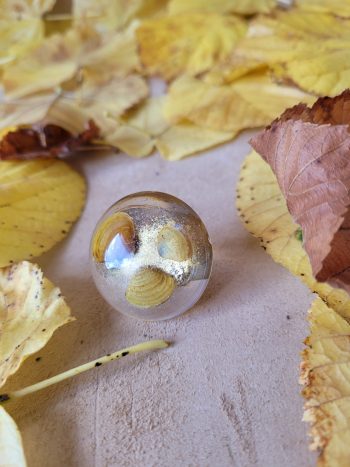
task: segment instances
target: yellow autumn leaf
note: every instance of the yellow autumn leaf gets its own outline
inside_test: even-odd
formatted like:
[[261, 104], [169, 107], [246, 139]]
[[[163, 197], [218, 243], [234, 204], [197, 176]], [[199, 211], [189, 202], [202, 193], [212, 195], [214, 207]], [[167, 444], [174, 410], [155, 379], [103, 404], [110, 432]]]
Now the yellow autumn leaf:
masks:
[[115, 77], [105, 82], [101, 85], [98, 83], [86, 81], [72, 96], [76, 100], [76, 104], [89, 116], [87, 117], [94, 119], [101, 129], [104, 135], [104, 118], [111, 118], [116, 119], [122, 115], [126, 110], [137, 104], [142, 100], [147, 97], [149, 90], [146, 82], [141, 76], [134, 74], [124, 77]]
[[6, 97], [14, 99], [21, 98], [26, 95], [51, 89], [59, 85], [63, 82], [73, 77], [77, 70], [78, 65], [75, 59], [73, 49], [64, 36], [54, 35], [48, 38], [33, 49], [25, 56], [8, 65], [4, 70], [2, 80]]
[[[125, 29], [121, 31], [113, 32], [104, 35], [98, 34], [95, 39], [97, 44], [86, 54], [82, 55], [79, 59], [80, 66], [83, 67], [83, 79], [96, 82], [108, 81], [111, 77], [124, 76], [139, 70], [141, 65], [137, 48], [137, 44], [135, 32], [139, 23], [135, 20]], [[100, 72], [103, 68], [103, 73]]]
[[4, 384], [7, 378], [17, 371], [24, 359], [44, 347], [56, 329], [72, 320], [69, 308], [62, 297], [59, 289], [46, 279], [38, 266], [26, 261], [0, 269], [0, 328], [1, 332], [0, 347], [0, 387]]
[[79, 86], [80, 80], [101, 83], [117, 76], [126, 76], [140, 67], [135, 34], [136, 23], [131, 25], [125, 31], [105, 34], [100, 33], [89, 26], [83, 24], [75, 29], [70, 29], [63, 34], [55, 34], [46, 38], [36, 47], [31, 49], [28, 54], [5, 67], [2, 80], [5, 94], [8, 98], [20, 98], [27, 95], [50, 89], [52, 93], [55, 88], [68, 82], [72, 82], [75, 88]]
[[143, 104], [134, 110], [125, 115], [122, 119], [128, 129], [128, 132], [131, 137], [133, 131], [137, 131], [134, 141], [137, 145], [137, 149], [129, 147], [122, 147], [119, 142], [119, 147], [130, 155], [137, 155], [137, 156], [149, 154], [155, 147], [165, 159], [173, 161], [182, 159], [184, 157], [209, 148], [234, 138], [234, 132], [219, 131], [202, 128], [190, 123], [171, 125], [165, 119], [163, 113], [163, 108], [165, 96], [156, 98], [154, 97], [149, 99]]
[[0, 58], [0, 65], [10, 62], [20, 56], [23, 55], [33, 47], [40, 43], [44, 36], [44, 25], [41, 16], [53, 7], [55, 0], [32, 1], [26, 0], [11, 1], [5, 0], [0, 0], [0, 39], [1, 43]]
[[300, 382], [304, 385], [303, 394], [306, 400], [303, 420], [310, 423], [309, 433], [311, 437], [311, 449], [320, 451], [318, 465], [325, 467], [347, 467], [349, 463], [350, 409], [350, 365], [349, 361], [350, 343], [350, 327], [349, 323], [324, 303], [321, 299], [317, 297], [309, 311], [310, 333], [306, 341], [307, 349], [302, 353], [301, 374]]
[[141, 129], [123, 124], [116, 126], [115, 130], [106, 135], [104, 141], [108, 144], [119, 149], [128, 155], [139, 158], [149, 155], [152, 151], [154, 147], [153, 138], [147, 133]]
[[324, 13], [315, 13], [308, 11], [291, 10], [293, 11], [277, 13], [274, 18], [261, 17], [251, 23], [246, 37], [241, 40], [234, 51], [235, 61], [239, 60], [242, 63], [258, 63], [270, 66], [278, 78], [291, 81], [305, 91], [322, 95], [335, 95], [350, 86], [349, 71], [348, 67], [349, 59], [348, 44], [350, 37], [350, 21]]
[[52, 9], [57, 0], [0, 0], [0, 18], [15, 19], [24, 18], [41, 17], [45, 13]]
[[143, 21], [136, 32], [139, 45], [141, 60], [147, 75], [159, 75], [168, 81], [184, 73], [191, 75], [197, 75], [210, 69], [215, 63], [225, 60], [233, 50], [238, 40], [245, 33], [246, 27], [245, 22], [237, 17], [214, 14], [206, 14], [197, 13], [188, 15], [178, 15]]
[[0, 267], [6, 266], [12, 263], [37, 256], [48, 250], [66, 236], [75, 220], [79, 217], [85, 201], [85, 184], [84, 179], [64, 162], [55, 160], [35, 160], [31, 161], [0, 161], [0, 195], [1, 199], [0, 214], [1, 227], [0, 232]]
[[310, 262], [300, 240], [298, 227], [293, 221], [288, 211], [285, 200], [281, 192], [276, 179], [270, 167], [258, 154], [253, 151], [246, 158], [241, 169], [239, 181], [237, 187], [237, 208], [242, 221], [249, 232], [260, 239], [261, 245], [272, 257], [276, 262], [281, 264], [304, 282], [323, 299], [338, 313], [346, 318], [350, 318], [350, 299], [347, 293], [341, 289], [334, 288], [325, 283], [316, 282], [312, 274]]
[[340, 17], [350, 17], [350, 5], [349, 1], [339, 0], [297, 0], [296, 5], [300, 10], [304, 10], [317, 13], [328, 13]]
[[1, 43], [0, 58], [0, 66], [10, 63], [18, 57], [23, 55], [38, 44], [43, 39], [44, 31], [43, 23], [40, 18], [27, 18], [19, 20], [11, 19], [5, 19], [0, 16], [0, 39]]
[[125, 25], [135, 14], [139, 8], [143, 0], [131, 0], [126, 2], [122, 0], [99, 0], [97, 3], [96, 0], [75, 0], [72, 2], [74, 19], [79, 23], [88, 21], [91, 24], [97, 29], [104, 31], [108, 31], [118, 29]]
[[301, 101], [310, 102], [315, 98], [292, 87], [274, 84], [269, 77], [262, 73], [244, 76], [229, 86], [218, 86], [203, 82], [197, 79], [184, 76], [173, 82], [170, 88], [164, 107], [164, 116], [173, 124], [191, 122], [197, 125], [209, 128], [213, 130], [237, 132], [246, 128], [252, 128], [266, 125], [280, 114], [284, 109]]
[[0, 406], [0, 467], [26, 467], [26, 462], [23, 450], [22, 441], [21, 436], [16, 424], [10, 415], [6, 412], [4, 408]]
[[277, 0], [171, 0], [169, 4], [169, 13], [174, 14], [194, 12], [204, 12], [227, 13], [233, 13], [245, 15], [249, 15], [259, 13], [269, 13], [277, 4]]
[[73, 12], [74, 18], [77, 23], [88, 22], [95, 28], [104, 32], [113, 30], [117, 30], [127, 25], [135, 18], [150, 17], [164, 13], [167, 0], [101, 0], [97, 2], [94, 0], [73, 0]]
[[156, 146], [161, 155], [166, 159], [170, 161], [176, 161], [198, 152], [203, 151], [233, 139], [236, 133], [228, 131], [221, 131], [208, 129], [204, 129], [198, 126], [191, 124], [178, 124], [170, 127], [156, 139]]

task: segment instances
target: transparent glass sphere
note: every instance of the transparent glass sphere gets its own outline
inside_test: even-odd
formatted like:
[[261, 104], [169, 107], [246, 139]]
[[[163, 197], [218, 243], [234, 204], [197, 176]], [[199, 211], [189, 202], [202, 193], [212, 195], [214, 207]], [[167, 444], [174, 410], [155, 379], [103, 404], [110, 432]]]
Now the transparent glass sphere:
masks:
[[185, 312], [197, 302], [207, 286], [212, 266], [212, 249], [206, 228], [200, 218], [186, 203], [171, 195], [158, 192], [141, 192], [127, 196], [110, 207], [99, 221], [93, 233], [90, 248], [90, 254], [93, 278], [100, 293], [112, 307], [126, 315], [147, 320], [160, 320], [172, 318]]

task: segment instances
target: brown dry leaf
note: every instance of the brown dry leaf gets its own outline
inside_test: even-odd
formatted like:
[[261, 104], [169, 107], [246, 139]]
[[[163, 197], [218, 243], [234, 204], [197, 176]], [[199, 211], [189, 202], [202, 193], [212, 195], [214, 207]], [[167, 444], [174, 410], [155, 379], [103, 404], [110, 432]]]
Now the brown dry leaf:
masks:
[[17, 371], [22, 362], [29, 356], [44, 347], [56, 329], [72, 320], [70, 310], [62, 296], [60, 290], [44, 277], [42, 272], [38, 266], [24, 260], [23, 262], [4, 268], [0, 269], [0, 328], [1, 332], [0, 347], [0, 387], [4, 384], [7, 378]]
[[38, 256], [48, 250], [66, 236], [75, 220], [80, 216], [85, 200], [85, 181], [79, 174], [62, 161], [52, 160], [36, 160], [32, 161], [0, 161], [0, 195], [1, 199], [0, 214], [1, 227], [0, 232], [0, 268], [21, 260]]
[[75, 137], [63, 128], [55, 125], [49, 124], [42, 126], [35, 125], [33, 129], [29, 128], [20, 128], [8, 131], [3, 137], [0, 142], [0, 160], [25, 160], [41, 158], [61, 158], [66, 157], [80, 150], [89, 148], [93, 149], [93, 141], [99, 138], [100, 132], [93, 120], [90, 120], [86, 129]]
[[343, 317], [350, 318], [350, 297], [344, 290], [335, 288], [325, 283], [317, 282], [313, 277], [309, 259], [298, 236], [298, 228], [288, 211], [285, 200], [278, 185], [276, 178], [270, 167], [254, 150], [245, 160], [241, 169], [239, 182], [237, 188], [237, 209], [246, 229], [261, 241], [261, 245], [272, 257], [276, 262], [281, 264], [307, 284], [310, 289], [315, 292]]
[[269, 13], [277, 4], [277, 0], [171, 0], [169, 4], [169, 13], [173, 14], [198, 12], [233, 13], [245, 15], [250, 15], [258, 13]]
[[23, 450], [21, 435], [12, 417], [6, 412], [4, 408], [0, 406], [0, 467], [26, 467], [26, 462]]
[[348, 155], [350, 140], [349, 130], [350, 118], [350, 92], [347, 91], [335, 98], [319, 98], [311, 109], [304, 105], [300, 105], [286, 111], [263, 132], [252, 139], [252, 146], [271, 165], [287, 203], [288, 209], [296, 223], [300, 225], [303, 233], [304, 247], [310, 259], [313, 273], [317, 280], [342, 288], [350, 293], [350, 254], [348, 246], [350, 241], [350, 215], [349, 211], [350, 167]]
[[[175, 81], [170, 87], [164, 108], [164, 115], [171, 124], [190, 122], [213, 130], [237, 132], [247, 128], [252, 128], [266, 125], [289, 105], [302, 101], [310, 102], [315, 98], [289, 86], [281, 86], [274, 83], [269, 77], [262, 73], [252, 74], [235, 81], [231, 86], [218, 86], [203, 82], [197, 79], [184, 76]], [[255, 89], [259, 89], [258, 94]]]
[[141, 60], [148, 75], [161, 75], [165, 80], [170, 80], [184, 73], [195, 76], [208, 70], [215, 64], [226, 59], [234, 48], [238, 40], [245, 33], [246, 27], [245, 22], [237, 17], [214, 14], [206, 14], [197, 13], [188, 15], [179, 15], [143, 21], [137, 31], [137, 37], [139, 44]]
[[310, 423], [311, 449], [321, 451], [317, 465], [327, 467], [347, 467], [349, 463], [350, 407], [350, 324], [330, 308], [318, 297], [309, 311], [310, 334], [306, 340], [307, 349], [302, 353], [301, 375], [300, 382], [304, 385], [303, 394], [306, 400], [303, 420]]

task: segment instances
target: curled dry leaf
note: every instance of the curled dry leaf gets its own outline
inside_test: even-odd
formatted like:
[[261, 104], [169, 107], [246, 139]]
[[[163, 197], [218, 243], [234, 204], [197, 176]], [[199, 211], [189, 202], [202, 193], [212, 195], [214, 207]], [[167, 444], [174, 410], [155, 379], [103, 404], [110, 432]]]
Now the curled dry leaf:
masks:
[[342, 288], [350, 293], [350, 252], [348, 247], [350, 240], [350, 213], [349, 209], [350, 199], [350, 168], [349, 155], [350, 137], [349, 133], [350, 113], [350, 92], [346, 91], [336, 98], [321, 98], [310, 108], [304, 105], [300, 105], [286, 111], [263, 132], [252, 139], [252, 146], [271, 166], [287, 203], [288, 209], [296, 223], [300, 225], [303, 233], [304, 247], [310, 259], [313, 273], [317, 280]]
[[208, 70], [216, 63], [225, 60], [234, 48], [239, 38], [244, 35], [246, 27], [245, 22], [237, 17], [220, 15], [212, 13], [208, 14], [195, 13], [188, 15], [179, 15], [144, 21], [136, 31], [140, 52], [140, 58], [148, 75], [159, 75], [168, 81], [184, 73], [195, 76]]
[[56, 125], [48, 124], [39, 129], [21, 128], [8, 132], [0, 142], [0, 160], [46, 158], [52, 158], [65, 157], [83, 148], [85, 149], [89, 147], [93, 148], [91, 142], [99, 137], [99, 130], [93, 120], [88, 121], [88, 128], [75, 137], [65, 129]]
[[350, 406], [350, 324], [330, 308], [318, 297], [309, 311], [310, 334], [305, 342], [307, 347], [302, 354], [300, 383], [304, 385], [303, 394], [306, 400], [303, 420], [310, 423], [311, 449], [320, 451], [318, 465], [326, 467], [347, 467], [349, 463]]
[[307, 284], [310, 289], [315, 292], [343, 317], [350, 318], [350, 300], [348, 295], [344, 290], [332, 287], [326, 283], [319, 283], [313, 276], [309, 259], [298, 236], [298, 226], [293, 220], [287, 208], [286, 202], [282, 194], [275, 176], [270, 167], [258, 154], [253, 151], [246, 158], [241, 169], [239, 181], [237, 187], [237, 209], [246, 229], [256, 237], [260, 239], [261, 245], [272, 257], [276, 262], [281, 264]]
[[85, 202], [85, 183], [83, 178], [75, 171], [62, 161], [52, 160], [36, 160], [34, 161], [1, 161], [0, 166], [0, 187], [1, 196], [0, 217], [1, 221], [0, 238], [0, 268], [21, 260], [38, 256], [48, 250], [66, 236], [75, 220], [79, 217]]
[[0, 269], [0, 327], [1, 331], [0, 348], [0, 385], [1, 387], [9, 376], [15, 373], [24, 359], [44, 347], [56, 329], [72, 320], [69, 308], [62, 297], [59, 289], [46, 279], [38, 266], [25, 261], [14, 265]]
[[0, 406], [0, 467], [26, 467], [26, 462], [23, 450], [22, 442], [20, 433], [12, 417], [6, 412], [4, 408]]

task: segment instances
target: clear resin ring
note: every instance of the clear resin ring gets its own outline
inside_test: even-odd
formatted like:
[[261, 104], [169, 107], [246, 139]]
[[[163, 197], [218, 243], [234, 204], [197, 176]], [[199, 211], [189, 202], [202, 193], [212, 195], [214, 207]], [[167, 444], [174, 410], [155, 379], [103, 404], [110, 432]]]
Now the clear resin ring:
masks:
[[197, 214], [185, 203], [179, 199], [166, 193], [154, 192], [141, 192], [127, 196], [111, 206], [98, 222], [93, 234], [90, 247], [90, 254], [93, 278], [99, 291], [111, 306], [125, 315], [148, 320], [160, 320], [172, 318], [186, 312], [197, 302], [204, 291], [209, 280], [212, 264], [212, 248], [206, 228]]

